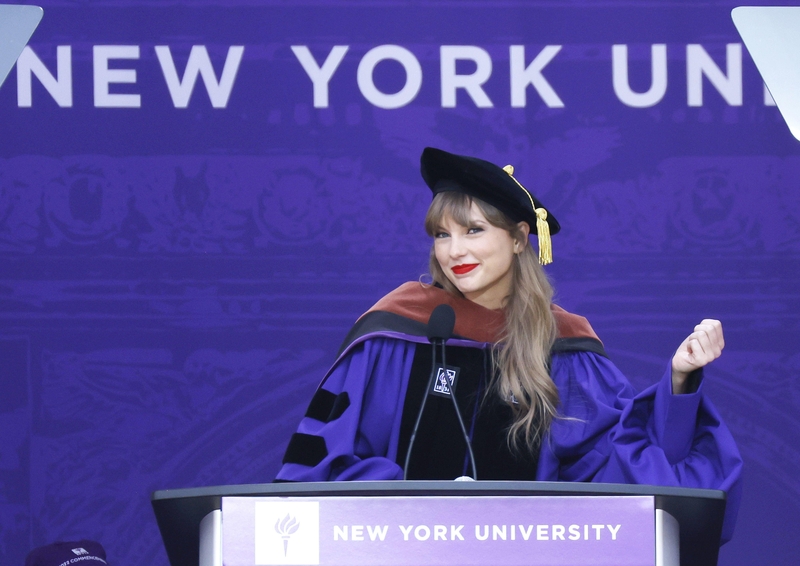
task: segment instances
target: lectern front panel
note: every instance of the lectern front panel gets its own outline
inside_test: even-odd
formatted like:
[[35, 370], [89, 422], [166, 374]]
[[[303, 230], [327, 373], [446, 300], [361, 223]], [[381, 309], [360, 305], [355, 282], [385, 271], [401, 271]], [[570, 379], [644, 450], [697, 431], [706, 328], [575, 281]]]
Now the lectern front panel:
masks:
[[296, 564], [343, 565], [484, 565], [488, 564], [554, 566], [594, 565], [599, 566], [654, 566], [655, 524], [654, 496], [536, 497], [468, 497], [448, 496], [404, 497], [226, 497], [222, 497], [222, 553], [224, 566], [250, 566]]

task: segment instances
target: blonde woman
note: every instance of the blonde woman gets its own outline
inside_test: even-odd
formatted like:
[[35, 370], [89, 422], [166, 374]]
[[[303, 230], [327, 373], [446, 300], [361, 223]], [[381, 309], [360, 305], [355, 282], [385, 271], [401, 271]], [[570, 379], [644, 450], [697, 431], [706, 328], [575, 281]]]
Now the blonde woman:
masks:
[[[540, 264], [550, 262], [550, 236], [561, 229], [551, 213], [513, 177], [513, 169], [427, 147], [421, 157], [421, 173], [434, 196], [424, 223], [433, 240], [429, 265], [434, 284], [406, 283], [383, 298], [358, 321], [346, 339], [339, 356], [321, 384], [288, 447], [277, 481], [377, 480], [408, 479], [451, 479], [469, 474], [480, 479], [630, 483], [722, 489], [730, 494], [723, 539], [730, 538], [738, 506], [741, 459], [730, 433], [702, 390], [702, 368], [719, 356], [725, 343], [719, 321], [703, 320], [679, 346], [659, 382], [638, 395], [612, 362], [586, 319], [566, 312], [552, 303], [553, 290]], [[440, 304], [449, 304], [456, 314], [453, 335], [447, 342], [447, 367], [432, 367], [434, 354], [426, 335], [431, 312]], [[474, 456], [474, 469], [450, 393], [452, 388]], [[534, 234], [540, 239], [538, 256], [528, 238]], [[417, 423], [420, 431], [409, 452], [410, 439]]]

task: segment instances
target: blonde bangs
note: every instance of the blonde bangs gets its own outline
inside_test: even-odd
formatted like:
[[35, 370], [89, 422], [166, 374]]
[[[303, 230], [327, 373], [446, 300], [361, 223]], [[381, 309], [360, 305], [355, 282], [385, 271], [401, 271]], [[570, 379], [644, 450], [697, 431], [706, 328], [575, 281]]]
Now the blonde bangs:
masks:
[[494, 226], [507, 230], [514, 235], [517, 230], [515, 225], [508, 217], [495, 207], [480, 200], [463, 193], [448, 191], [436, 194], [426, 214], [425, 223], [425, 230], [429, 236], [434, 237], [436, 233], [441, 227], [443, 220], [448, 217], [464, 227], [470, 226], [471, 208], [473, 203], [478, 207], [488, 222]]
[[467, 226], [469, 222], [470, 211], [473, 200], [472, 197], [462, 193], [450, 192], [436, 194], [426, 215], [425, 222], [425, 228], [426, 232], [429, 236], [434, 237], [441, 227], [444, 219], [448, 217], [453, 219], [457, 223], [462, 226]]

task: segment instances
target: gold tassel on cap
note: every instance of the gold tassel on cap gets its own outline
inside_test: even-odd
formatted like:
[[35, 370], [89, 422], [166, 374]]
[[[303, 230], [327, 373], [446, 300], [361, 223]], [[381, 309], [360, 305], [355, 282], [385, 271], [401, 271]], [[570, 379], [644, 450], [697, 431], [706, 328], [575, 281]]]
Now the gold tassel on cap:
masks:
[[528, 191], [513, 177], [514, 169], [513, 165], [506, 165], [503, 169], [526, 194], [537, 217], [536, 227], [539, 247], [539, 261], [540, 265], [546, 265], [552, 263], [553, 259], [552, 254], [552, 245], [549, 227], [547, 221], [547, 211], [543, 208], [536, 208], [532, 197]]
[[539, 261], [540, 265], [546, 265], [552, 263], [552, 245], [549, 226], [546, 220], [547, 218], [547, 211], [543, 208], [539, 208], [534, 210], [537, 216], [537, 231], [539, 247]]

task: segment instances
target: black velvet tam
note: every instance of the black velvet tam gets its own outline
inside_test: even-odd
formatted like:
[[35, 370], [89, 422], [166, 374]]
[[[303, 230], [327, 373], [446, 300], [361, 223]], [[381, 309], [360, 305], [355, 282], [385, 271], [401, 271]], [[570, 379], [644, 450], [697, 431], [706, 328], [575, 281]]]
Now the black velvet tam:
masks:
[[[510, 174], [502, 168], [487, 161], [472, 157], [458, 155], [434, 148], [428, 147], [423, 150], [421, 158], [421, 175], [434, 194], [450, 191], [460, 192], [476, 198], [494, 206], [516, 222], [524, 221], [528, 223], [532, 234], [537, 234], [536, 224], [537, 218], [535, 209], [544, 208], [542, 204]], [[551, 235], [560, 231], [560, 225], [548, 209], [546, 215]]]

